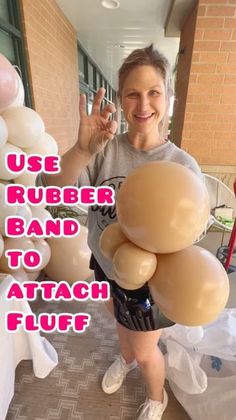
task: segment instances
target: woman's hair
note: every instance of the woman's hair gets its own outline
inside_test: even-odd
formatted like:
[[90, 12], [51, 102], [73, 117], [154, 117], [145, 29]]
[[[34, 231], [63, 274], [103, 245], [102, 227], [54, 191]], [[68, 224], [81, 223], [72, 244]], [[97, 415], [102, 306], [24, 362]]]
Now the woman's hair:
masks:
[[168, 103], [172, 94], [173, 94], [171, 86], [171, 70], [169, 62], [164, 55], [154, 48], [153, 43], [151, 45], [145, 48], [141, 49], [137, 49], [132, 52], [125, 60], [119, 70], [118, 75], [118, 98], [121, 99], [122, 90], [125, 80], [128, 75], [135, 67], [145, 65], [149, 65], [154, 67], [157, 71], [161, 73], [164, 81], [166, 96]]

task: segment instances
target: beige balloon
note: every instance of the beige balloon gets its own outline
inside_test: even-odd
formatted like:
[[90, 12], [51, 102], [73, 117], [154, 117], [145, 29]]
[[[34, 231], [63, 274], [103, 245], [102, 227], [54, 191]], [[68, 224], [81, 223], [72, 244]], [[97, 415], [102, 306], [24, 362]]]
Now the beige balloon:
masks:
[[33, 272], [26, 272], [26, 274], [29, 282], [30, 281], [35, 281], [39, 278], [41, 271], [37, 271]]
[[0, 233], [0, 258], [2, 256], [4, 249], [4, 241], [2, 236]]
[[17, 184], [21, 184], [27, 187], [35, 186], [36, 182], [37, 175], [38, 175], [37, 173], [33, 173], [25, 171], [24, 172], [20, 174], [17, 178], [16, 182]]
[[21, 283], [29, 281], [29, 279], [28, 275], [24, 269], [22, 268], [20, 269], [16, 270], [18, 271], [13, 271], [11, 274], [15, 280]]
[[92, 275], [92, 271], [89, 268], [89, 263], [91, 255], [91, 252], [87, 244], [87, 237], [88, 231], [85, 226], [80, 226], [80, 233], [76, 236], [72, 237], [48, 238], [47, 241], [51, 249], [51, 258], [44, 270], [50, 279], [56, 281], [66, 281], [69, 283], [73, 283], [77, 281], [85, 281]]
[[154, 301], [166, 317], [177, 323], [189, 326], [197, 326], [206, 324], [215, 320], [224, 308], [227, 302], [229, 294], [229, 281], [225, 270], [222, 265], [216, 257], [208, 251], [198, 246], [193, 245], [183, 250], [171, 254], [157, 255], [157, 269], [151, 280], [149, 281], [149, 285]]
[[157, 264], [157, 260], [155, 254], [149, 252], [138, 247], [130, 242], [126, 242], [121, 245], [117, 250], [114, 255], [112, 262], [113, 262], [113, 270], [115, 277], [117, 283], [122, 287], [129, 289], [135, 289], [139, 288], [147, 282], [153, 275], [156, 269]]
[[26, 251], [30, 249], [35, 249], [35, 247], [33, 243], [29, 238], [24, 237], [20, 237], [18, 238], [5, 238], [4, 243], [4, 252], [1, 257], [0, 260], [0, 271], [2, 272], [9, 273], [13, 273], [19, 270], [20, 269], [24, 269], [22, 264], [21, 262], [20, 267], [19, 267], [15, 269], [9, 267], [7, 257], [5, 256], [5, 252], [10, 249], [18, 249], [24, 251]]
[[41, 239], [33, 242], [36, 250], [39, 251], [40, 255], [41, 255], [42, 259], [40, 266], [36, 268], [25, 268], [25, 270], [27, 273], [31, 273], [37, 271], [41, 271], [49, 262], [51, 255], [51, 250], [49, 244], [45, 240]]
[[58, 153], [58, 146], [56, 141], [52, 136], [45, 132], [40, 135], [40, 136], [36, 144], [33, 146], [29, 148], [24, 149], [25, 153], [30, 154], [36, 154], [45, 156], [46, 155], [57, 155]]
[[9, 143], [13, 144], [19, 147], [25, 147], [23, 148], [32, 147], [37, 142], [40, 136], [45, 130], [44, 122], [37, 112], [30, 108], [21, 106], [7, 108], [2, 115], [7, 125], [9, 134]]
[[18, 205], [9, 205], [6, 203], [5, 196], [5, 186], [4, 184], [0, 184], [0, 234], [3, 234], [1, 235], [6, 236], [5, 227], [5, 220], [7, 216], [15, 216], [17, 212], [18, 208]]
[[119, 223], [114, 223], [112, 224], [107, 226], [103, 231], [100, 237], [99, 241], [99, 245], [101, 252], [105, 258], [109, 259], [107, 260], [112, 260], [113, 257], [116, 251], [123, 243], [128, 241], [127, 237], [125, 236], [121, 230]]
[[13, 153], [17, 154], [22, 153], [22, 150], [20, 148], [13, 145], [8, 142], [7, 141], [0, 149], [0, 179], [3, 180], [12, 180], [17, 178], [21, 175], [18, 173], [14, 173], [9, 171], [6, 166], [5, 161], [5, 160], [7, 153]]
[[201, 179], [192, 171], [182, 165], [172, 162], [159, 161], [157, 162], [151, 162], [135, 169], [124, 181], [118, 193], [116, 205], [117, 215], [122, 230], [129, 240], [141, 247], [151, 252], [162, 253], [170, 253], [183, 249], [196, 241], [205, 228], [210, 214], [210, 204], [207, 190]]

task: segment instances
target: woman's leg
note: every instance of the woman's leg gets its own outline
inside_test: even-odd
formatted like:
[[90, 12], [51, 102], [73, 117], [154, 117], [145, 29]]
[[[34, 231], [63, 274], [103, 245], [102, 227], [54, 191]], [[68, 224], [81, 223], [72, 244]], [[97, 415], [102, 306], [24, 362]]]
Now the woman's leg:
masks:
[[139, 332], [128, 330], [129, 336], [129, 342], [130, 348], [134, 356], [137, 361], [143, 376], [146, 385], [148, 398], [157, 401], [162, 401], [163, 397], [163, 389], [165, 378], [165, 363], [164, 358], [162, 354], [157, 345], [161, 334], [161, 330], [152, 331], [144, 332]]
[[[129, 330], [121, 325], [122, 324], [117, 323], [117, 331], [119, 339], [120, 349], [121, 354], [126, 362], [128, 364], [134, 361], [135, 357], [130, 346], [129, 339], [130, 330]], [[105, 302], [105, 304], [109, 312], [114, 316], [113, 298], [112, 300], [112, 297], [109, 301]]]

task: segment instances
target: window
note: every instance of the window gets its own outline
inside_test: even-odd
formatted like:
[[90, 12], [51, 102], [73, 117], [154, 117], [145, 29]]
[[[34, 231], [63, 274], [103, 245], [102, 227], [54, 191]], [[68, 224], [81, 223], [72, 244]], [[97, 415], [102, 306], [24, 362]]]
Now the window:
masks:
[[102, 108], [109, 102], [115, 101], [115, 92], [110, 85], [94, 61], [93, 61], [79, 44], [78, 45], [79, 74], [80, 90], [81, 93], [85, 93], [87, 98], [87, 112], [91, 112], [94, 95], [97, 90], [101, 87], [105, 87], [106, 91], [104, 101], [103, 99]]
[[28, 78], [25, 58], [23, 44], [20, 21], [19, 0], [0, 0], [0, 51], [12, 64], [17, 66], [20, 70], [22, 76], [23, 82], [25, 89], [25, 104], [30, 107], [31, 105], [31, 100], [27, 82]]
[[87, 61], [86, 57], [82, 51], [80, 49], [79, 52], [79, 76], [80, 80], [81, 80], [86, 83], [88, 82], [87, 67]]

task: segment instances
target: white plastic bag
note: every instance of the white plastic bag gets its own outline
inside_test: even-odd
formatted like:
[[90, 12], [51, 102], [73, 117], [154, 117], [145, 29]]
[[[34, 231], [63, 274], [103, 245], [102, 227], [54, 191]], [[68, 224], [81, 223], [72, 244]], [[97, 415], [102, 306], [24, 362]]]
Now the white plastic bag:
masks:
[[[236, 420], [236, 362], [223, 360], [219, 358], [213, 357], [207, 355], [202, 358], [201, 366], [207, 376], [208, 385], [205, 391], [202, 393], [192, 395], [179, 388], [175, 382], [171, 380], [168, 381], [175, 396], [184, 408], [192, 420]], [[213, 359], [219, 359], [217, 361]]]
[[216, 321], [203, 327], [186, 327], [179, 325], [175, 325], [164, 330], [162, 334], [162, 343], [167, 351], [165, 355], [167, 375], [170, 386], [175, 396], [186, 410], [192, 420], [236, 420], [236, 309], [225, 309]]

